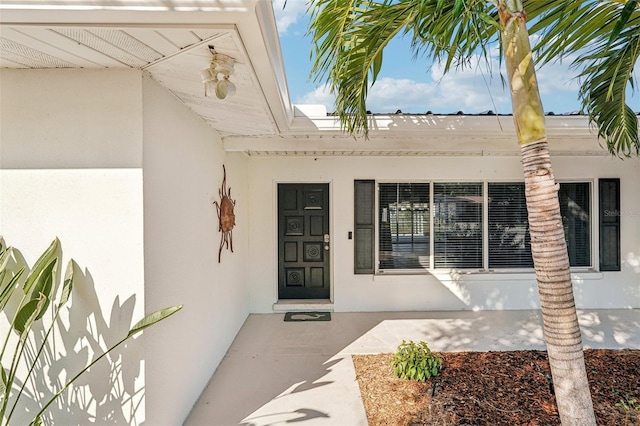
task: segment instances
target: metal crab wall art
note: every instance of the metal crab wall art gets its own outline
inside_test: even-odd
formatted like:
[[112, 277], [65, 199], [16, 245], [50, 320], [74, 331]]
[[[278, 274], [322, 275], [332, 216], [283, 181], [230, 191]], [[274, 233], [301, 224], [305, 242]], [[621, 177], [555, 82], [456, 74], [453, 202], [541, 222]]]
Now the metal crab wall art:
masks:
[[224, 246], [233, 252], [232, 231], [235, 225], [235, 216], [234, 209], [236, 201], [231, 199], [231, 188], [227, 189], [226, 182], [226, 169], [223, 164], [223, 169], [224, 175], [222, 184], [219, 191], [220, 201], [215, 201], [212, 203], [216, 206], [219, 223], [219, 231], [222, 233], [221, 238], [218, 255], [218, 262], [221, 263], [221, 253]]

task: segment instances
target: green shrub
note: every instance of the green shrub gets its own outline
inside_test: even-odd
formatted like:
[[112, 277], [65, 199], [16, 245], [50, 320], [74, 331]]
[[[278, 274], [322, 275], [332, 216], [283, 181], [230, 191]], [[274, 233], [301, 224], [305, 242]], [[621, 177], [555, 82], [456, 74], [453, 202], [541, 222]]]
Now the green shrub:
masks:
[[443, 360], [442, 355], [432, 352], [429, 348], [426, 342], [422, 341], [416, 343], [412, 341], [407, 342], [403, 340], [403, 343], [399, 345], [395, 354], [391, 362], [391, 366], [393, 367], [395, 376], [400, 378], [421, 381], [425, 381], [430, 378], [436, 376], [442, 368], [443, 364]]

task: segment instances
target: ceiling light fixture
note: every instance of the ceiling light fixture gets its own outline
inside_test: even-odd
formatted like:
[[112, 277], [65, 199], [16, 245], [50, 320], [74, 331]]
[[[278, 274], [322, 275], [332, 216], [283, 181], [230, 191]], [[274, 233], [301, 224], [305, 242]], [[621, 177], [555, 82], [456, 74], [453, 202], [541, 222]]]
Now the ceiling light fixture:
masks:
[[[213, 46], [209, 45], [209, 49], [213, 56], [210, 63], [209, 67], [200, 72], [201, 80], [205, 87], [205, 97], [211, 97], [215, 96], [219, 99], [224, 99], [234, 94], [236, 90], [235, 86], [229, 79], [230, 75], [234, 73], [234, 68], [235, 60], [227, 55], [216, 52]], [[219, 78], [220, 74], [223, 77]]]

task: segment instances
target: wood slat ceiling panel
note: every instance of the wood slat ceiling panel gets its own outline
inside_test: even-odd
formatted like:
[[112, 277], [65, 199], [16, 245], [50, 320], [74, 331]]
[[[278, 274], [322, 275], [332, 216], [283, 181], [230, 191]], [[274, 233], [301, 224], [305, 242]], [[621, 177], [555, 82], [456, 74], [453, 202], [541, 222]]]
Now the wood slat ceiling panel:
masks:
[[80, 44], [62, 35], [52, 31], [49, 27], [31, 26], [20, 26], [7, 29], [2, 28], [2, 36], [7, 39], [15, 41], [29, 46], [41, 52], [55, 57], [70, 64], [74, 67], [79, 68], [104, 68], [108, 66], [118, 66], [118, 63], [100, 54], [94, 50]]
[[175, 53], [178, 48], [164, 36], [160, 30], [152, 30], [140, 28], [127, 28], [126, 31], [130, 36], [143, 43], [149, 46], [154, 50], [160, 53], [164, 56], [168, 56]]
[[172, 44], [179, 50], [200, 42], [204, 40], [197, 35], [191, 30], [169, 28], [165, 28], [161, 30], [161, 34]]
[[112, 59], [123, 65], [133, 68], [140, 68], [148, 63], [144, 61], [116, 45], [118, 41], [112, 30], [107, 31], [103, 30], [101, 34], [109, 39], [105, 39], [93, 32], [94, 30], [89, 31], [84, 29], [59, 27], [52, 31], [67, 37], [72, 40]]
[[0, 38], [0, 58], [8, 60], [21, 66], [19, 67], [40, 69], [41, 68], [70, 68], [75, 65], [56, 57], [16, 42], [11, 40]]
[[[31, 68], [142, 69], [178, 98], [182, 103], [223, 135], [243, 134], [252, 136], [277, 133], [277, 128], [252, 65], [234, 25], [224, 25], [214, 28], [182, 28], [163, 25], [152, 27], [133, 25], [128, 26], [43, 24], [39, 25], [20, 24], [16, 25], [0, 25], [0, 66], [10, 68]], [[224, 100], [206, 97], [199, 72], [208, 67], [212, 57], [209, 45], [214, 46], [217, 52], [231, 56], [236, 62], [230, 80], [236, 87], [236, 93]]]
[[156, 61], [164, 56], [162, 53], [152, 47], [128, 34], [125, 30], [118, 29], [116, 30], [102, 28], [91, 30], [91, 33], [113, 45], [119, 49], [141, 60], [146, 64]]

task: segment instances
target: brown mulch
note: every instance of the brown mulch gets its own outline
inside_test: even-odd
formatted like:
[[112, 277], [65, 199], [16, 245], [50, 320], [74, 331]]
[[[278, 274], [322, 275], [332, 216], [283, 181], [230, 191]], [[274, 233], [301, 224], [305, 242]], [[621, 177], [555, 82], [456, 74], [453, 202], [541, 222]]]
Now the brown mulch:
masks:
[[[550, 372], [546, 351], [509, 351], [505, 352], [472, 352], [440, 353], [444, 358], [444, 369], [435, 377], [423, 383], [395, 378], [390, 364], [393, 354], [366, 355], [353, 355], [353, 361], [368, 420], [370, 426], [386, 425], [560, 425], [550, 378]], [[640, 425], [640, 350], [585, 350], [585, 362], [597, 421], [597, 425]], [[625, 408], [619, 404], [624, 401], [632, 407]]]

